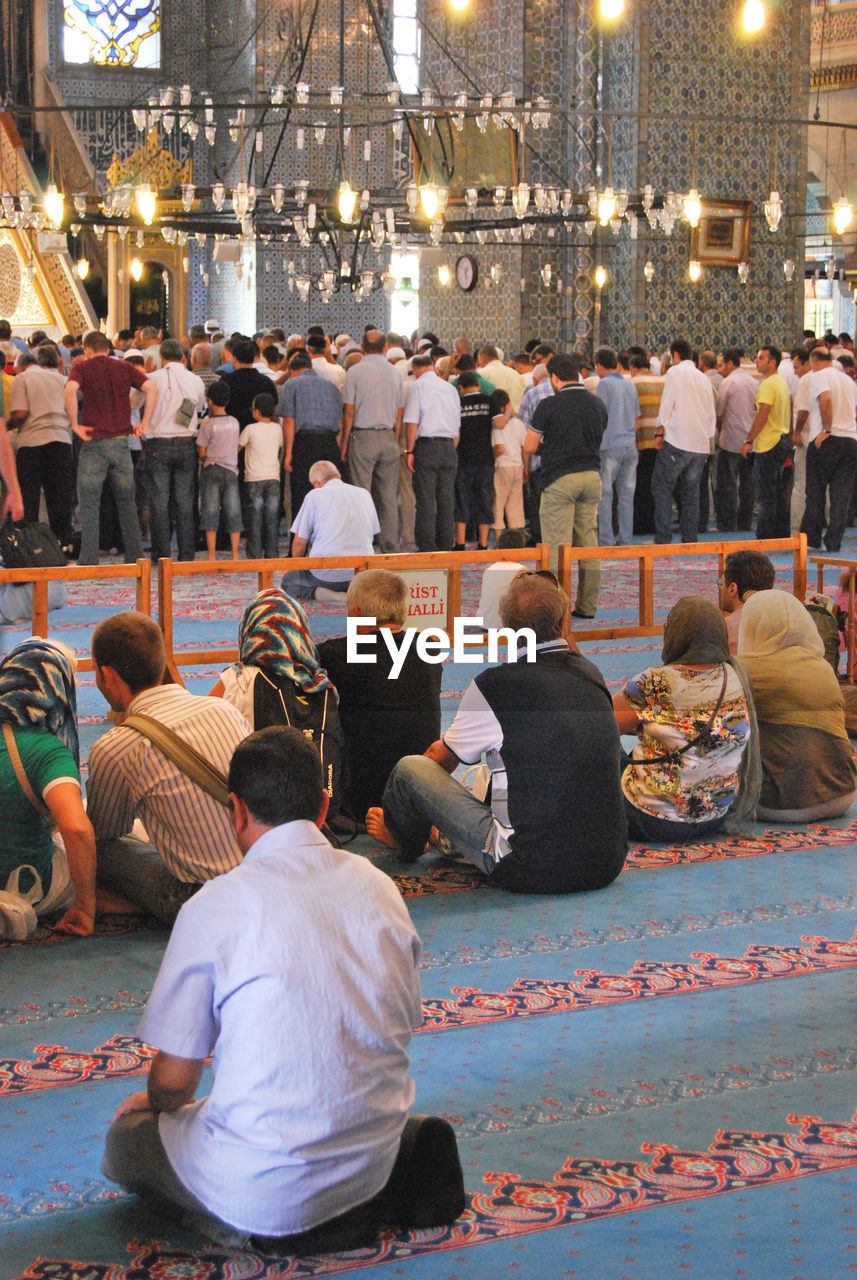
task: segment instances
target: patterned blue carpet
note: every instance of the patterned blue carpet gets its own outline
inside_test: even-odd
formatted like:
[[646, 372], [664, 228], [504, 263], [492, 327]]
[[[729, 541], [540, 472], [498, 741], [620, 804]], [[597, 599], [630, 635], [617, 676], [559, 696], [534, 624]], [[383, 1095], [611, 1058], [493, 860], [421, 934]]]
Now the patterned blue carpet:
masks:
[[[215, 1248], [159, 1219], [103, 1180], [99, 1167], [105, 1131], [118, 1101], [141, 1084], [150, 1051], [135, 1035], [167, 936], [135, 919], [104, 921], [102, 936], [77, 942], [51, 938], [0, 949], [3, 982], [0, 1003], [0, 1280], [243, 1280], [332, 1275], [438, 1280], [467, 1277], [599, 1277], [661, 1280], [667, 1277], [840, 1277], [857, 1269], [854, 1204], [857, 1160], [857, 939], [855, 935], [857, 814], [830, 825], [764, 830], [696, 847], [635, 849], [617, 883], [606, 891], [563, 898], [520, 898], [487, 886], [477, 875], [432, 857], [406, 869], [365, 837], [351, 846], [397, 877], [425, 946], [422, 976], [425, 1021], [411, 1048], [418, 1109], [448, 1115], [459, 1136], [469, 1208], [453, 1229], [387, 1238], [370, 1251], [281, 1261]], [[195, 593], [179, 635], [182, 644], [232, 643], [240, 601]], [[613, 687], [653, 660], [656, 640], [585, 646]], [[93, 622], [122, 603], [82, 598], [63, 614], [61, 634], [84, 652]], [[87, 676], [80, 689], [84, 752], [106, 727], [100, 697]], [[620, 567], [602, 595], [607, 620], [630, 619], [628, 584]], [[444, 668], [443, 723], [448, 723], [474, 667]], [[697, 586], [678, 565], [662, 584], [662, 602]], [[341, 618], [313, 610], [317, 634], [341, 632]], [[200, 693], [212, 685], [217, 672], [205, 671], [188, 683]], [[711, 567], [698, 577], [714, 599]]]

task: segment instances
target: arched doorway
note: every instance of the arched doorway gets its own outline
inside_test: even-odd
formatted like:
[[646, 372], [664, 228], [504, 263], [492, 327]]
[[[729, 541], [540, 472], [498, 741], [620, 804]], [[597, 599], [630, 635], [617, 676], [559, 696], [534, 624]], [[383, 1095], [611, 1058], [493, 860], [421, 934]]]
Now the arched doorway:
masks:
[[130, 327], [135, 330], [143, 327], [150, 326], [160, 331], [171, 332], [171, 275], [165, 264], [155, 260], [146, 260], [141, 262], [141, 271], [139, 279], [135, 279], [132, 270], [130, 285]]

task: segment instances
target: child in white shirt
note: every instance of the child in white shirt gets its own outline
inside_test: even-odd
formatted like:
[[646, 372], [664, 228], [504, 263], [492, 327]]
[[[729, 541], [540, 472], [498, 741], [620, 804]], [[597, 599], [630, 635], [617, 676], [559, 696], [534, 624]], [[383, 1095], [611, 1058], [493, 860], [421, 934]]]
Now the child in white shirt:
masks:
[[277, 557], [281, 497], [280, 473], [283, 438], [280, 422], [276, 415], [277, 401], [274, 395], [262, 393], [253, 399], [254, 422], [245, 427], [240, 435], [238, 444], [245, 449], [244, 494], [245, 499], [246, 555], [248, 559], [273, 558]]

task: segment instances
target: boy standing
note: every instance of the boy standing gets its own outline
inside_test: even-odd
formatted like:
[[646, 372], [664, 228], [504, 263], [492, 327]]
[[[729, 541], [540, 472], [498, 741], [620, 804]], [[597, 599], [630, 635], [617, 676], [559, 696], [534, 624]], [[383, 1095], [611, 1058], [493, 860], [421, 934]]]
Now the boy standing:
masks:
[[203, 464], [200, 480], [200, 526], [205, 531], [208, 560], [215, 560], [217, 532], [223, 517], [230, 540], [231, 560], [239, 559], [238, 546], [242, 526], [238, 479], [238, 446], [240, 427], [237, 419], [226, 412], [231, 393], [229, 385], [221, 378], [209, 386], [206, 396], [210, 413], [201, 425], [197, 438], [198, 452]]
[[278, 553], [278, 536], [280, 505], [280, 462], [283, 437], [279, 420], [275, 418], [277, 400], [272, 394], [263, 393], [256, 396], [253, 401], [254, 422], [247, 425], [241, 433], [238, 442], [245, 450], [246, 553], [248, 559], [275, 558]]

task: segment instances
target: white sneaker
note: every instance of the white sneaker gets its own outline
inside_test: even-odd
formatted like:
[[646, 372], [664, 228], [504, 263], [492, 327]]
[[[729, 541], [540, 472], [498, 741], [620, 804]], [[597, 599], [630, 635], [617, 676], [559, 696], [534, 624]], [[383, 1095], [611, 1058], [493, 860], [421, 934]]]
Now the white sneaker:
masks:
[[315, 600], [319, 602], [345, 604], [347, 597], [347, 593], [343, 591], [339, 591], [323, 587], [317, 587], [313, 594]]

